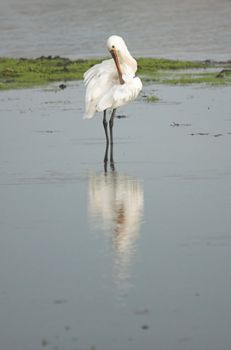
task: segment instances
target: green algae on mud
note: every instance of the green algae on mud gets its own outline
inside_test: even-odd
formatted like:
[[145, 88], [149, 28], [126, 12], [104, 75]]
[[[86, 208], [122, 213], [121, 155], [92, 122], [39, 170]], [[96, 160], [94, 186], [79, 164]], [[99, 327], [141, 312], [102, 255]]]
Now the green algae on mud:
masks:
[[87, 60], [80, 60], [71, 61], [69, 58], [55, 57], [50, 56], [46, 57], [42, 57], [34, 59], [26, 59], [22, 58], [18, 59], [10, 58], [0, 58], [0, 89], [9, 89], [22, 88], [45, 85], [51, 82], [60, 81], [65, 81], [78, 80], [82, 79], [84, 73], [87, 69], [100, 61], [95, 59]]
[[[50, 56], [46, 57], [42, 56], [34, 59], [29, 59], [21, 58], [17, 59], [13, 58], [0, 58], [0, 90], [23, 88], [46, 85], [51, 82], [62, 81], [81, 80], [85, 71], [95, 64], [99, 63], [103, 59], [84, 59], [72, 60], [57, 56], [54, 57]], [[218, 63], [207, 61], [186, 61], [152, 58], [137, 58], [138, 66], [138, 70], [137, 74], [141, 77], [144, 83], [153, 82], [157, 84], [181, 84], [204, 83], [214, 85], [227, 85], [231, 84], [231, 76], [230, 72], [231, 62]], [[218, 68], [212, 72], [207, 71], [208, 68]]]
[[159, 97], [158, 97], [155, 95], [148, 95], [150, 96], [146, 96], [145, 101], [149, 103], [154, 103], [159, 101]]
[[207, 68], [203, 69], [197, 69], [189, 70], [181, 71], [183, 70], [176, 71], [164, 70], [156, 72], [156, 74], [148, 77], [145, 75], [141, 77], [144, 83], [158, 84], [179, 85], [200, 84], [204, 84], [212, 86], [220, 86], [231, 85], [231, 73], [229, 69], [221, 69], [217, 70], [218, 68], [211, 71]]

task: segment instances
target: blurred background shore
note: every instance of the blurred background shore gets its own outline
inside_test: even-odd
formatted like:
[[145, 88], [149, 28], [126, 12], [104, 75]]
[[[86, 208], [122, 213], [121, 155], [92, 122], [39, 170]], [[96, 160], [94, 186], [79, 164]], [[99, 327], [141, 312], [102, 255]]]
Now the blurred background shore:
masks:
[[141, 57], [149, 56], [188, 59], [204, 59], [227, 60], [231, 58], [231, 0], [164, 0], [123, 1], [101, 0], [51, 0], [47, 1], [37, 0], [0, 0], [0, 56], [21, 57], [38, 57], [42, 55], [59, 55], [74, 58], [99, 57], [106, 54], [105, 43], [107, 37], [111, 34], [121, 35], [126, 40], [133, 55]]

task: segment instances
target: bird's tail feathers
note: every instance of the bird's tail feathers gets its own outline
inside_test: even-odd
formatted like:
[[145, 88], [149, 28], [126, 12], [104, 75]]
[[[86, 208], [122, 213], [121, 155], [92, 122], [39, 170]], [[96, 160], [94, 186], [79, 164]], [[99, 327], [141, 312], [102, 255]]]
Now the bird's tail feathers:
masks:
[[84, 119], [89, 119], [93, 118], [94, 115], [96, 111], [95, 106], [88, 106], [88, 108], [86, 108], [83, 118]]
[[113, 102], [113, 100], [111, 96], [107, 96], [109, 95], [107, 94], [98, 102], [97, 107], [97, 111], [100, 112], [101, 112], [111, 107]]
[[85, 119], [89, 119], [93, 118], [94, 114], [94, 111], [93, 113], [85, 112], [83, 116], [84, 121]]

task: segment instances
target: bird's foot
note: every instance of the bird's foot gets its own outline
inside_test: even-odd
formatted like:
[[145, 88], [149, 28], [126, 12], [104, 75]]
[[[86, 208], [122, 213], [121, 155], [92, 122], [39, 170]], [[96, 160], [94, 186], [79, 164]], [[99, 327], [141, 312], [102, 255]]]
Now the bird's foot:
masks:
[[116, 118], [120, 119], [127, 118], [127, 116], [125, 115], [117, 115]]

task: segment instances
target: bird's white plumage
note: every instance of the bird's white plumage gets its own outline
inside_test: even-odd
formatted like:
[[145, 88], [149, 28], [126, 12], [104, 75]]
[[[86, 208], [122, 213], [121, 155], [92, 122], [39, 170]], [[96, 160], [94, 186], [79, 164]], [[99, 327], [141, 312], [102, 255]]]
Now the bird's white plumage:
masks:
[[112, 36], [107, 40], [107, 44], [109, 51], [112, 46], [116, 46], [124, 84], [121, 85], [115, 63], [113, 59], [106, 60], [99, 64], [97, 64], [84, 73], [84, 82], [86, 86], [85, 111], [84, 118], [89, 119], [93, 117], [96, 112], [100, 112], [110, 108], [114, 109], [124, 105], [137, 97], [142, 88], [141, 80], [137, 77], [135, 75], [137, 68], [137, 64], [134, 58], [130, 54], [123, 39], [117, 36]]

